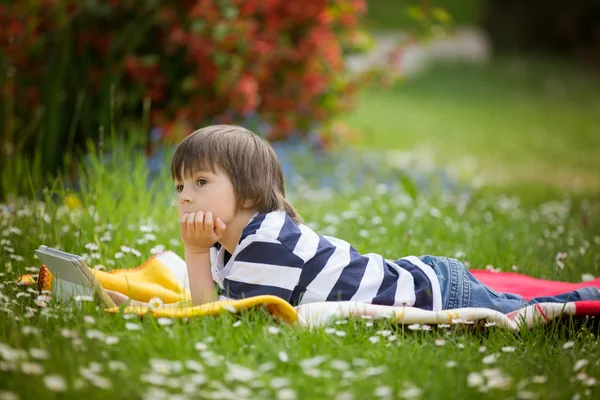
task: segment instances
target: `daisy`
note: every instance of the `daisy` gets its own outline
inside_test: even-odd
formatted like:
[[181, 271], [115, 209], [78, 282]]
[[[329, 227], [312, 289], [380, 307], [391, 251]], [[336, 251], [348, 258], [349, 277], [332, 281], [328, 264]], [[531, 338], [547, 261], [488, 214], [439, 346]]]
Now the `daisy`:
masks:
[[297, 396], [295, 391], [289, 388], [283, 388], [277, 392], [277, 398], [280, 400], [295, 400]]
[[111, 360], [110, 362], [109, 360], [108, 366], [109, 370], [114, 371], [123, 371], [127, 370], [127, 366], [124, 362], [116, 360]]
[[277, 327], [273, 326], [269, 326], [268, 328], [268, 332], [275, 335], [279, 333], [280, 331], [281, 330]]
[[114, 336], [109, 336], [105, 338], [105, 343], [109, 345], [112, 345], [118, 343], [119, 339], [118, 337]]
[[97, 339], [103, 341], [105, 340], [106, 335], [101, 331], [93, 329], [89, 329], [91, 330], [86, 331], [86, 337], [90, 339]]
[[129, 330], [140, 330], [141, 328], [141, 326], [139, 324], [127, 322], [125, 325], [125, 328]]
[[150, 307], [150, 309], [158, 308], [162, 307], [164, 303], [160, 297], [157, 297], [155, 296], [149, 300], [148, 301], [148, 307]]
[[48, 375], [43, 378], [45, 386], [51, 391], [56, 392], [62, 392], [66, 390], [67, 389], [67, 385], [65, 381], [61, 376], [57, 375]]
[[42, 349], [35, 348], [31, 348], [30, 351], [31, 357], [35, 359], [41, 360], [45, 360], [49, 358], [49, 356], [46, 350]]
[[285, 363], [289, 361], [289, 356], [284, 351], [280, 351], [278, 354], [278, 357], [280, 361]]
[[173, 324], [173, 323], [172, 319], [168, 318], [158, 318], [157, 321], [159, 325], [164, 326], [168, 326]]
[[31, 362], [24, 362], [21, 364], [21, 368], [22, 372], [28, 375], [41, 375], [44, 371], [41, 365]]
[[375, 389], [374, 394], [377, 397], [384, 397], [386, 398], [391, 396], [392, 392], [392, 391], [391, 387], [387, 386], [380, 386]]
[[1, 390], [0, 391], [0, 398], [7, 400], [17, 400], [19, 399], [18, 395], [12, 392]]

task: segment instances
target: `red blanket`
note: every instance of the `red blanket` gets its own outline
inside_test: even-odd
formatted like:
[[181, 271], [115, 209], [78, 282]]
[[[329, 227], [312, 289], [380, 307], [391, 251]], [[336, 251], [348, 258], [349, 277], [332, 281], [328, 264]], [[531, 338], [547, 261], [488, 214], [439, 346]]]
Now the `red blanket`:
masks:
[[523, 274], [512, 272], [494, 272], [487, 270], [470, 270], [471, 274], [479, 280], [496, 291], [518, 294], [529, 300], [531, 298], [543, 296], [550, 296], [572, 291], [581, 288], [589, 286], [595, 286], [600, 288], [600, 278], [595, 279], [587, 282], [574, 283], [539, 279]]

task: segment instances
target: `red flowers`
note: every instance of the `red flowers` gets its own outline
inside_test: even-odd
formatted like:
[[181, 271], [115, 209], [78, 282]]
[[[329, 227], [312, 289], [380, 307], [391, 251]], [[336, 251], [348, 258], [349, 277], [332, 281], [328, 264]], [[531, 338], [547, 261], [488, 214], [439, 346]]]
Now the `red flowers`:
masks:
[[[18, 69], [16, 101], [22, 122], [31, 119], [28, 115], [45, 97], [32, 88], [48, 87], [44, 83], [53, 79], [35, 65], [43, 65], [58, 54], [72, 54], [65, 59], [66, 76], [74, 77], [60, 82], [66, 98], [76, 98], [81, 91], [86, 91], [85, 101], [105, 101], [98, 93], [113, 93], [122, 107], [119, 111], [120, 118], [139, 118], [142, 103], [151, 99], [150, 123], [171, 133], [175, 126], [198, 127], [225, 115], [234, 123], [241, 123], [244, 115], [257, 115], [272, 126], [271, 132], [259, 132], [278, 139], [304, 127], [314, 127], [313, 121], [328, 121], [349, 102], [348, 97], [354, 93], [356, 83], [345, 74], [343, 55], [364, 33], [357, 28], [366, 8], [365, 0], [226, 0], [222, 1], [200, 0], [159, 1], [157, 8], [142, 0], [125, 2], [114, 0], [98, 4], [78, 1], [21, 0], [0, 7], [0, 51], [7, 55], [9, 64]], [[92, 121], [100, 126], [107, 121]], [[84, 109], [94, 110], [97, 104]]]

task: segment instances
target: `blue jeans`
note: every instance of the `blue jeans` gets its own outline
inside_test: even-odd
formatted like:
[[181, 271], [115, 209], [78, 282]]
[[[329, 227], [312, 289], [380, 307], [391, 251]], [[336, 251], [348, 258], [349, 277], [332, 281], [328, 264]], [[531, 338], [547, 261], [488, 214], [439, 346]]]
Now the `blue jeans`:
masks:
[[460, 261], [450, 258], [426, 255], [418, 257], [425, 263], [431, 266], [439, 279], [442, 297], [442, 309], [451, 309], [469, 307], [480, 307], [492, 309], [504, 313], [508, 313], [533, 304], [546, 302], [559, 303], [582, 300], [600, 300], [600, 292], [597, 287], [592, 286], [553, 296], [539, 297], [528, 300], [521, 296], [516, 294], [495, 291], [475, 278]]

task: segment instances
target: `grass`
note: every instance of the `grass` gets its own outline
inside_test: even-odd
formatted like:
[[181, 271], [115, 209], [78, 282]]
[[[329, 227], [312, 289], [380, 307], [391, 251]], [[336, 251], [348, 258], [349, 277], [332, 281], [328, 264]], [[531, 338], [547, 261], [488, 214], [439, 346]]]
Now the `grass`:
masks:
[[384, 92], [380, 90], [367, 90], [362, 93], [357, 110], [344, 119], [350, 126], [362, 132], [361, 146], [382, 149], [412, 149], [419, 146], [433, 149], [435, 159], [445, 165], [464, 165], [476, 161], [471, 167], [487, 173], [484, 179], [506, 183], [523, 183], [557, 188], [570, 191], [600, 191], [600, 115], [597, 111], [600, 106], [600, 80], [597, 72], [586, 71], [556, 60], [524, 59], [500, 56], [487, 67], [460, 65], [440, 65], [413, 79]]
[[[139, 266], [159, 244], [182, 255], [173, 193], [167, 170], [148, 188], [144, 157], [125, 150], [131, 167], [122, 165], [123, 154], [115, 154], [115, 162], [103, 166], [95, 152], [82, 172], [81, 207], [67, 207], [69, 191], [59, 182], [43, 190], [42, 202], [23, 199], [0, 210], [0, 398], [45, 398], [331, 398], [480, 398], [484, 392], [487, 398], [596, 398], [599, 390], [595, 381], [600, 374], [597, 322], [587, 321], [557, 323], [512, 334], [493, 326], [482, 332], [469, 332], [460, 327], [414, 331], [387, 321], [345, 320], [310, 331], [278, 324], [262, 311], [186, 321], [163, 321], [108, 315], [89, 302], [70, 310], [52, 301], [46, 306], [35, 304], [39, 294], [15, 285], [16, 276], [39, 269], [32, 251], [42, 243], [86, 256], [92, 266], [100, 264], [109, 269]], [[455, 192], [417, 191], [413, 198], [402, 184], [358, 187], [351, 175], [341, 183], [345, 190], [327, 193], [298, 183], [288, 188], [293, 203], [316, 232], [342, 237], [362, 252], [377, 252], [390, 259], [411, 254], [432, 254], [458, 257], [475, 270], [492, 266], [508, 271], [514, 269], [540, 278], [580, 281], [583, 274], [600, 275], [600, 200], [591, 183], [578, 191], [548, 184], [548, 179], [516, 179], [509, 167], [509, 179], [467, 186]], [[462, 176], [468, 184], [484, 169], [503, 169], [510, 162], [546, 170], [551, 175], [597, 167], [595, 158], [597, 119], [590, 111], [597, 100], [593, 92], [594, 80], [577, 85], [577, 77], [563, 77], [569, 84], [562, 95], [545, 96], [539, 75], [521, 81], [500, 65], [497, 69], [442, 68], [402, 87], [363, 93], [357, 111], [347, 119], [365, 132], [363, 147], [409, 150], [434, 144], [443, 150], [434, 159], [440, 166], [451, 165], [466, 152], [475, 155], [476, 172]], [[131, 253], [117, 257], [123, 245], [140, 250], [140, 258]], [[554, 260], [558, 252], [568, 253], [563, 270]], [[541, 134], [539, 130], [551, 130], [552, 140]], [[561, 149], [565, 155], [558, 160], [551, 156]], [[96, 252], [85, 247], [91, 242], [99, 246]], [[567, 121], [555, 115], [564, 108]], [[53, 393], [61, 384], [66, 384], [66, 391]], [[533, 152], [541, 139], [543, 152]], [[401, 176], [402, 172], [391, 165], [386, 167]], [[512, 122], [521, 128], [513, 133]]]

